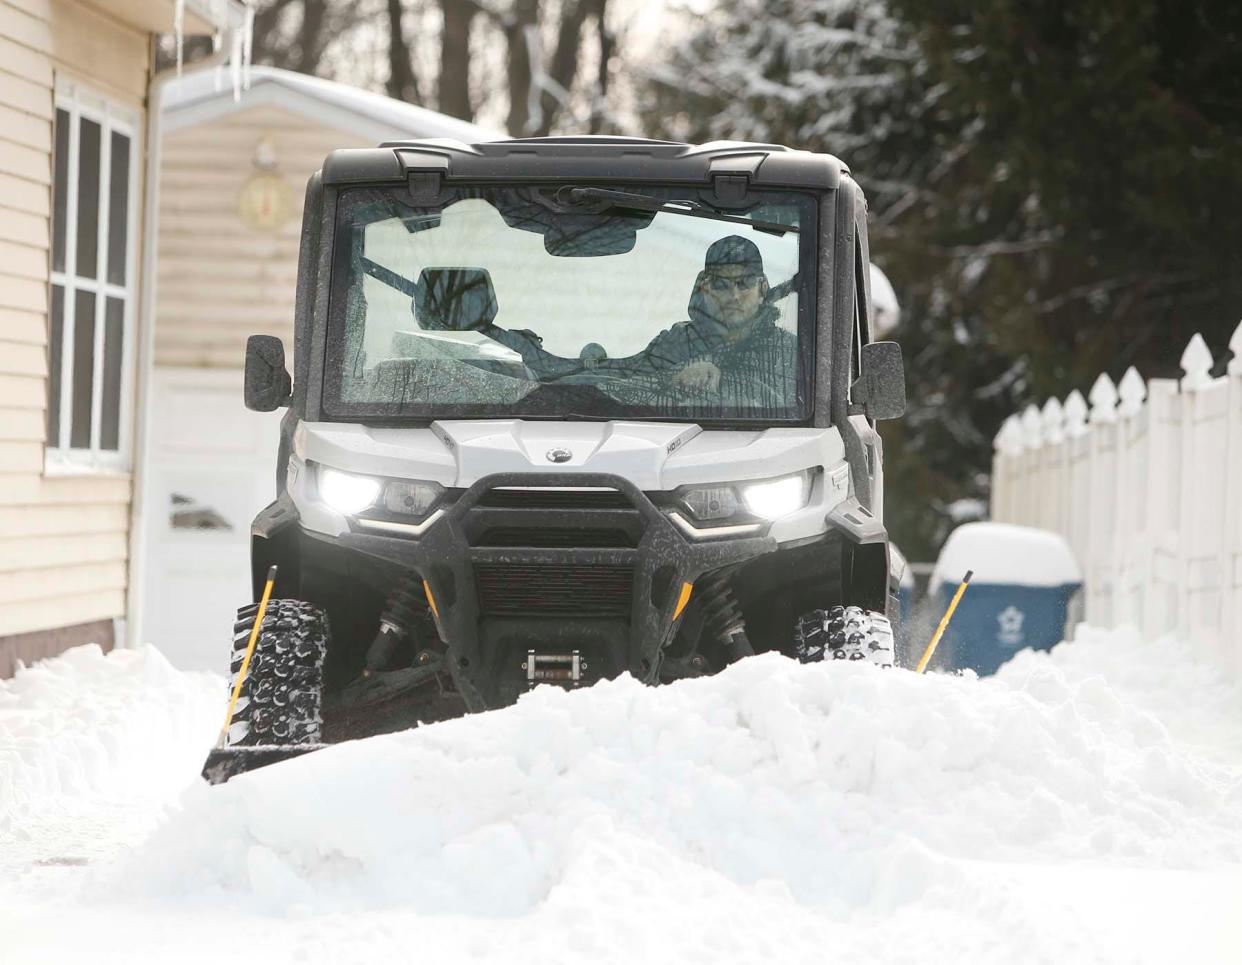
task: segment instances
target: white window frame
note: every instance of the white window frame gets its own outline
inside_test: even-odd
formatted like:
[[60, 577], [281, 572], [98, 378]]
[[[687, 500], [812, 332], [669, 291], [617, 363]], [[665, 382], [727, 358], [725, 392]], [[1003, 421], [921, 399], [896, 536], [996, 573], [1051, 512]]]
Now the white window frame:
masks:
[[[49, 338], [51, 332], [52, 286], [60, 286], [64, 292], [62, 308], [58, 445], [53, 446], [49, 437], [45, 452], [46, 475], [85, 472], [128, 473], [132, 456], [133, 387], [138, 288], [139, 172], [142, 163], [141, 110], [115, 102], [70, 79], [57, 76], [55, 90], [55, 109], [65, 111], [69, 116], [68, 160], [66, 174], [66, 226], [76, 226], [72, 234], [66, 231], [64, 271], [50, 271], [49, 300]], [[95, 278], [80, 277], [76, 272], [80, 118], [95, 122], [101, 126], [99, 211]], [[95, 297], [90, 445], [86, 448], [73, 448], [70, 443], [74, 365], [73, 350], [77, 291], [90, 291]], [[106, 269], [109, 227], [111, 136], [115, 132], [130, 138], [125, 264], [125, 286], [108, 283]], [[122, 301], [122, 349], [117, 450], [100, 448], [106, 308], [109, 297]]]

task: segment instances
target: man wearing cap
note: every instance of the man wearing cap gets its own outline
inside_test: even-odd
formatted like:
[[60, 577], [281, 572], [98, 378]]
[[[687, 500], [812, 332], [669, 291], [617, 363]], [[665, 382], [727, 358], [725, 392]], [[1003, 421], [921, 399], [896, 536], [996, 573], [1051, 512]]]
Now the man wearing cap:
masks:
[[689, 321], [678, 323], [655, 337], [644, 354], [649, 368], [668, 377], [672, 388], [691, 397], [689, 401], [715, 403], [727, 408], [786, 410], [795, 404], [796, 385], [797, 339], [793, 334], [777, 326], [778, 310], [768, 299], [769, 287], [758, 246], [744, 237], [733, 235], [715, 241], [707, 250], [704, 267], [697, 277], [688, 307]]

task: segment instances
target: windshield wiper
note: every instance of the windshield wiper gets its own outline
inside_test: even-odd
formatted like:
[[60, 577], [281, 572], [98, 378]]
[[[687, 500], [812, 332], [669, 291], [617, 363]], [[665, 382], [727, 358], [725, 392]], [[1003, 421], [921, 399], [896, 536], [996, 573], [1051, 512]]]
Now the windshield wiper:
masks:
[[555, 192], [556, 200], [563, 204], [579, 204], [602, 203], [608, 207], [677, 214], [709, 220], [741, 224], [766, 233], [782, 235], [788, 232], [799, 233], [799, 227], [723, 213], [698, 202], [686, 199], [662, 200], [647, 195], [595, 187], [579, 186], [565, 186]]

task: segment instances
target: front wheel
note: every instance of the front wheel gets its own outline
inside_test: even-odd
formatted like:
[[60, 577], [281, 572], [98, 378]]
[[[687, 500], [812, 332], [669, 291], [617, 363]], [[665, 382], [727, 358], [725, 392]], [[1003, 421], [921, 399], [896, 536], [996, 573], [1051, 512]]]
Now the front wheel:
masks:
[[[228, 744], [235, 746], [314, 744], [320, 742], [323, 665], [329, 638], [327, 615], [317, 607], [299, 600], [271, 600], [268, 605], [228, 733]], [[230, 690], [235, 687], [258, 609], [257, 603], [241, 608], [234, 626]]]
[[891, 623], [885, 615], [853, 606], [835, 606], [825, 610], [816, 610], [801, 617], [794, 627], [794, 654], [800, 662], [809, 663], [827, 660], [864, 660], [883, 667], [893, 667], [895, 663], [895, 640]]

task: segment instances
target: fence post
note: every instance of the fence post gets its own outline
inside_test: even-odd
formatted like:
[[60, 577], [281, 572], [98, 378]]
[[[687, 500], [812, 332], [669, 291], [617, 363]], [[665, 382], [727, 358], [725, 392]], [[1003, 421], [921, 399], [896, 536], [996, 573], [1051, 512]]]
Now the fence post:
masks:
[[1147, 514], [1149, 480], [1148, 413], [1144, 405], [1147, 394], [1146, 383], [1132, 365], [1124, 374], [1118, 385], [1118, 407], [1117, 456], [1114, 485], [1117, 504], [1114, 539], [1117, 580], [1115, 591], [1115, 613], [1120, 620], [1129, 621], [1141, 629], [1147, 625], [1147, 606], [1143, 590], [1144, 571], [1148, 563], [1147, 546], [1150, 541], [1150, 527]]
[[1100, 373], [1090, 391], [1090, 474], [1089, 507], [1091, 526], [1088, 547], [1090, 570], [1087, 587], [1092, 622], [1102, 626], [1113, 626], [1115, 621], [1115, 596], [1118, 570], [1114, 542], [1116, 503], [1115, 499], [1117, 414], [1118, 397], [1116, 387], [1106, 373]]
[[1234, 672], [1242, 676], [1242, 495], [1242, 424], [1242, 323], [1240, 322], [1228, 343], [1232, 354], [1227, 371], [1227, 466], [1223, 489], [1226, 493], [1223, 550], [1221, 563], [1223, 591], [1222, 632], [1226, 645], [1226, 659]]
[[1090, 607], [1092, 595], [1089, 567], [1089, 543], [1091, 523], [1089, 508], [1090, 466], [1089, 462], [1090, 444], [1087, 421], [1088, 407], [1081, 393], [1075, 389], [1067, 397], [1064, 404], [1066, 440], [1066, 476], [1067, 538], [1076, 557], [1081, 563], [1087, 584], [1084, 594], [1086, 605], [1085, 620], [1090, 623], [1095, 619]]
[[1059, 400], [1053, 397], [1047, 400], [1042, 410], [1043, 435], [1044, 439], [1047, 501], [1048, 511], [1042, 523], [1050, 530], [1065, 536], [1067, 527], [1065, 516], [1066, 457], [1065, 452], [1064, 412]]
[[1027, 525], [1039, 526], [1045, 503], [1045, 471], [1042, 422], [1036, 405], [1030, 404], [1023, 411], [1020, 420], [1024, 450], [1023, 460], [1024, 500], [1019, 521]]
[[1182, 477], [1181, 441], [1179, 436], [1181, 400], [1176, 379], [1153, 379], [1148, 382], [1148, 462], [1149, 476], [1147, 516], [1149, 533], [1145, 598], [1148, 623], [1143, 627], [1149, 637], [1174, 631], [1178, 620], [1178, 533], [1181, 523], [1181, 502], [1180, 493]]
[[1004, 422], [994, 441], [995, 454], [990, 516], [994, 521], [1011, 522], [1018, 521], [1016, 512], [1017, 500], [1018, 477], [1016, 462], [1021, 453], [1021, 430], [1016, 416], [1011, 415]]
[[1196, 333], [1190, 340], [1179, 362], [1184, 375], [1181, 381], [1182, 476], [1178, 574], [1180, 581], [1178, 630], [1195, 645], [1212, 642], [1201, 639], [1219, 629], [1219, 594], [1212, 594], [1214, 573], [1210, 571], [1218, 561], [1215, 553], [1206, 567], [1204, 558], [1209, 551], [1213, 528], [1211, 514], [1217, 514], [1216, 534], [1219, 538], [1220, 509], [1210, 497], [1212, 490], [1211, 465], [1214, 461], [1211, 439], [1206, 447], [1200, 444], [1200, 423], [1206, 419], [1205, 395], [1212, 386], [1210, 372], [1213, 361], [1211, 353], [1201, 335]]

